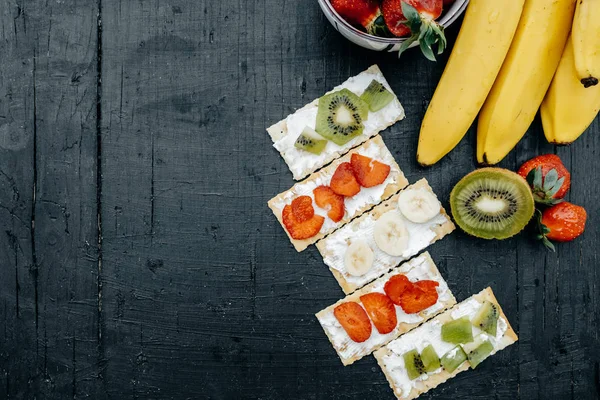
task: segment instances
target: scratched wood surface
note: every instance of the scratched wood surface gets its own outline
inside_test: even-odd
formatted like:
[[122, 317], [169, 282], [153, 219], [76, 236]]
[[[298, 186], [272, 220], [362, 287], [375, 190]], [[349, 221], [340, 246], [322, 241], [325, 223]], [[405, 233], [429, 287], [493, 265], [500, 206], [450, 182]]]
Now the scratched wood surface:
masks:
[[[209, 1], [159, 0], [137, 1], [100, 0], [96, 2], [0, 0], [0, 398], [12, 399], [333, 399], [394, 398], [384, 377], [371, 357], [343, 368], [313, 315], [343, 295], [314, 248], [296, 254], [265, 202], [294, 183], [264, 129], [373, 63], [378, 63], [407, 110], [407, 118], [384, 133], [383, 138], [411, 182], [425, 176], [446, 204], [452, 186], [474, 167], [474, 129], [447, 159], [427, 170], [414, 162], [419, 124], [447, 58], [431, 64], [413, 50], [398, 61], [394, 55], [368, 52], [347, 42], [329, 26], [315, 2], [296, 0]], [[491, 285], [521, 340], [480, 366], [422, 397], [440, 399], [595, 399], [600, 397], [598, 214], [600, 124], [597, 119], [588, 132], [571, 147], [556, 148], [546, 143], [537, 119], [525, 138], [501, 165], [513, 169], [535, 154], [558, 153], [574, 176], [568, 199], [589, 209], [588, 232], [574, 243], [561, 245], [552, 255], [525, 234], [503, 242], [480, 242], [458, 231], [429, 250], [459, 301]], [[457, 25], [447, 31], [452, 43], [458, 29]]]

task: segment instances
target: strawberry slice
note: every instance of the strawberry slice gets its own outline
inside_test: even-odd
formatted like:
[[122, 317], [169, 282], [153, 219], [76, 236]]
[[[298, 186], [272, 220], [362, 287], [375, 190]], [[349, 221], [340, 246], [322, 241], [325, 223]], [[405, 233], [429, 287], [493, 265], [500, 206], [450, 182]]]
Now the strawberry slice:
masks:
[[346, 302], [334, 308], [334, 315], [348, 335], [354, 342], [360, 343], [366, 341], [371, 336], [372, 326], [368, 316], [364, 309], [357, 302]]
[[351, 197], [357, 194], [360, 190], [360, 186], [354, 174], [353, 169], [350, 163], [346, 162], [339, 165], [331, 179], [330, 186], [333, 191], [338, 194], [347, 197]]
[[436, 288], [438, 284], [435, 281], [435, 284], [425, 281], [420, 281], [415, 283], [412, 288], [405, 291], [400, 298], [400, 306], [407, 314], [411, 314], [420, 312], [436, 304], [438, 300], [438, 294]]
[[335, 222], [339, 222], [343, 217], [345, 213], [344, 204], [344, 197], [340, 195], [335, 193], [330, 187], [326, 186], [319, 186], [313, 190], [315, 201], [318, 207], [329, 210], [327, 215], [331, 220]]
[[388, 176], [390, 172], [390, 166], [368, 157], [357, 154], [352, 154], [351, 159], [351, 164], [355, 177], [360, 185], [367, 188], [382, 184]]
[[391, 277], [384, 286], [384, 291], [394, 304], [400, 305], [400, 299], [403, 293], [408, 289], [412, 288], [413, 285], [405, 275], [400, 274]]
[[397, 324], [397, 319], [395, 307], [392, 301], [389, 297], [381, 293], [370, 293], [359, 297], [361, 301], [372, 321], [379, 333], [384, 334], [392, 332], [395, 328]]
[[287, 204], [282, 211], [282, 220], [286, 229], [292, 238], [296, 240], [301, 240], [310, 238], [318, 234], [324, 222], [325, 218], [319, 215], [313, 215], [311, 218], [304, 221], [299, 221], [295, 216], [293, 210], [293, 206]]
[[311, 197], [307, 196], [299, 196], [293, 200], [291, 204], [292, 210], [293, 215], [298, 222], [304, 222], [310, 219], [314, 216], [314, 210]]

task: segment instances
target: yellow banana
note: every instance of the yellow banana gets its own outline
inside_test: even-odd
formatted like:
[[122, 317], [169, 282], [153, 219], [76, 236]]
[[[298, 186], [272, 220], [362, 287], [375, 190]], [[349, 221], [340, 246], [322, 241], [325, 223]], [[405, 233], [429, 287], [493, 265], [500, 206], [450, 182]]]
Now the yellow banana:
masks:
[[417, 154], [418, 162], [424, 165], [432, 165], [438, 161], [458, 144], [473, 122], [491, 88], [505, 58], [516, 30], [525, 0], [506, 0], [502, 1], [486, 0], [471, 0], [453, 50], [424, 118], [421, 128]]
[[569, 144], [578, 138], [592, 122], [600, 110], [600, 84], [586, 89], [581, 84], [575, 69], [574, 58], [574, 47], [570, 40], [567, 44], [559, 65], [550, 87], [545, 97], [540, 109], [545, 136], [549, 142], [557, 144]]
[[477, 138], [477, 158], [480, 163], [495, 164], [499, 162], [508, 154], [524, 135], [534, 118], [555, 73], [568, 37], [574, 13], [575, 0], [526, 0], [518, 28], [504, 63], [479, 116]]
[[575, 67], [578, 76], [585, 88], [598, 84], [600, 77], [600, 0], [578, 0], [572, 27], [572, 38], [574, 49], [574, 57]]

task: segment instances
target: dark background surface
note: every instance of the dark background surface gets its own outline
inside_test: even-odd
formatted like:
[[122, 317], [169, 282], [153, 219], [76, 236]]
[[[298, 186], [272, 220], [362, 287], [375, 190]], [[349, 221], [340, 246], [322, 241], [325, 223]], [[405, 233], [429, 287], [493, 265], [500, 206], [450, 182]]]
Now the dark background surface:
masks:
[[[173, 399], [392, 399], [394, 394], [371, 356], [344, 368], [313, 315], [343, 296], [314, 246], [297, 255], [265, 202], [293, 184], [291, 175], [264, 129], [373, 63], [378, 63], [406, 109], [407, 118], [384, 133], [383, 138], [411, 182], [425, 176], [446, 204], [451, 187], [474, 167], [474, 129], [451, 154], [433, 168], [423, 169], [414, 162], [419, 124], [448, 56], [434, 65], [411, 50], [399, 62], [394, 55], [369, 52], [349, 43], [330, 27], [314, 0], [195, 1], [119, 0], [82, 1], [0, 0], [0, 399], [112, 398]], [[545, 142], [539, 121], [501, 165], [513, 169], [532, 156], [547, 152], [559, 154], [574, 176], [568, 199], [589, 209], [588, 229], [584, 236], [550, 254], [526, 234], [501, 242], [475, 240], [458, 231], [429, 249], [459, 302], [490, 284], [521, 340], [483, 364], [422, 397], [442, 399], [596, 399], [600, 392], [598, 216], [600, 127], [597, 119], [590, 131], [570, 147], [556, 148]], [[452, 44], [459, 25], [447, 31]]]

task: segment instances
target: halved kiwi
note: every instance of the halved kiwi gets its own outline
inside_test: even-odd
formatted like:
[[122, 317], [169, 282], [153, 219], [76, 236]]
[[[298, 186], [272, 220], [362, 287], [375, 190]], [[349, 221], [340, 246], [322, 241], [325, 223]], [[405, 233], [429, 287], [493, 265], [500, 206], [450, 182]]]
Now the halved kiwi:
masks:
[[496, 336], [497, 330], [497, 321], [499, 317], [499, 312], [498, 307], [494, 304], [488, 301], [484, 301], [482, 305], [471, 321], [473, 325], [477, 327], [487, 333], [491, 335]]
[[327, 139], [321, 136], [310, 127], [306, 126], [295, 142], [295, 147], [309, 152], [318, 155], [323, 151], [327, 144]]
[[409, 379], [413, 380], [417, 378], [426, 372], [425, 367], [417, 350], [413, 349], [404, 354], [403, 355], [404, 362], [406, 371]]
[[472, 329], [472, 325], [468, 317], [463, 317], [458, 319], [448, 322], [442, 325], [441, 334], [442, 340], [449, 343], [459, 344], [464, 343], [468, 343], [473, 341]]
[[467, 360], [467, 355], [461, 346], [457, 346], [442, 356], [441, 363], [445, 370], [452, 374], [455, 370], [459, 367]]
[[474, 369], [494, 351], [494, 347], [489, 340], [478, 340], [474, 342], [463, 347], [464, 350], [467, 354], [467, 358], [472, 368]]
[[331, 93], [320, 98], [318, 108], [316, 123], [316, 131], [322, 136], [341, 146], [349, 141], [353, 138], [362, 134], [364, 128], [363, 121], [367, 119], [368, 115], [368, 105], [355, 94], [345, 88], [341, 90]]
[[481, 168], [467, 175], [458, 182], [452, 191], [450, 197], [450, 203], [453, 216], [458, 225], [467, 233], [480, 238], [489, 239], [505, 239], [515, 235], [523, 229], [531, 219], [534, 213], [534, 201], [532, 193], [526, 180], [510, 170], [498, 168]]
[[375, 112], [379, 111], [387, 105], [394, 99], [394, 95], [382, 84], [376, 80], [372, 80], [367, 88], [360, 98], [368, 104], [370, 111]]
[[433, 346], [431, 344], [425, 347], [421, 353], [421, 359], [425, 368], [426, 372], [432, 372], [436, 370], [441, 367], [440, 359]]

